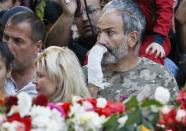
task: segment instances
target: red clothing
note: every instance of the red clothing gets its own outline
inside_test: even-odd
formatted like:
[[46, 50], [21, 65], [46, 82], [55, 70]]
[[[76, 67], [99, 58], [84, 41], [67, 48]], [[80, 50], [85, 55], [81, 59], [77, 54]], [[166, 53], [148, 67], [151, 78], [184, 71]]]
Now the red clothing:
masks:
[[170, 30], [172, 26], [173, 10], [173, 0], [132, 0], [135, 2], [139, 5], [146, 18], [146, 29], [148, 33], [145, 36], [140, 48], [140, 56], [143, 56], [149, 58], [158, 63], [162, 64], [164, 63], [164, 59], [160, 58], [153, 58], [155, 57], [154, 53], [153, 55], [145, 54], [145, 50], [149, 44], [150, 45], [154, 40], [154, 33], [156, 33], [161, 35], [165, 37], [164, 42], [163, 40], [162, 45], [165, 51], [165, 53], [166, 57], [169, 53], [171, 49], [170, 39], [169, 41], [168, 36]]

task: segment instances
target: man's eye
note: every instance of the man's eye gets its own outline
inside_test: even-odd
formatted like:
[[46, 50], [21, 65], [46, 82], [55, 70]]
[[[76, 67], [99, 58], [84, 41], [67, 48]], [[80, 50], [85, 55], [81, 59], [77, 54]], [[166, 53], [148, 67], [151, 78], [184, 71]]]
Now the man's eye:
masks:
[[113, 34], [116, 32], [113, 31], [109, 31], [107, 32], [109, 36], [115, 35]]
[[14, 41], [16, 44], [19, 44], [23, 42], [23, 40], [19, 38], [15, 38]]
[[96, 10], [95, 8], [88, 8], [88, 13], [90, 14], [92, 14], [97, 11]]

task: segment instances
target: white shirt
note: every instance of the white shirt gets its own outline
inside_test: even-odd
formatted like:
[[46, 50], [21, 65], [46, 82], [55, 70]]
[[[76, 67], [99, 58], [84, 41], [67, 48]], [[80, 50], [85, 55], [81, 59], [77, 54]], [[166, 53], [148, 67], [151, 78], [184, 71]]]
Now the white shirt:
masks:
[[13, 79], [11, 78], [10, 78], [6, 80], [5, 85], [5, 90], [8, 96], [11, 95], [16, 95], [20, 93], [21, 92], [25, 92], [29, 94], [30, 96], [35, 97], [37, 95], [36, 86], [36, 85], [32, 83], [34, 82], [30, 82], [25, 86], [19, 90], [18, 90], [16, 85]]

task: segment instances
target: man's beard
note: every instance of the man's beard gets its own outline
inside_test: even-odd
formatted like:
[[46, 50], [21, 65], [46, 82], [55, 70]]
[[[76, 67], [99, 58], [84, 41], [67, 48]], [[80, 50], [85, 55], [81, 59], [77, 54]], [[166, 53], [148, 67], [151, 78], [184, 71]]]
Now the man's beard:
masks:
[[122, 44], [116, 48], [108, 48], [108, 52], [105, 53], [103, 59], [103, 61], [102, 61], [104, 65], [117, 63], [122, 59], [126, 57], [127, 57], [128, 53], [128, 48], [129, 48], [127, 43], [124, 43]]

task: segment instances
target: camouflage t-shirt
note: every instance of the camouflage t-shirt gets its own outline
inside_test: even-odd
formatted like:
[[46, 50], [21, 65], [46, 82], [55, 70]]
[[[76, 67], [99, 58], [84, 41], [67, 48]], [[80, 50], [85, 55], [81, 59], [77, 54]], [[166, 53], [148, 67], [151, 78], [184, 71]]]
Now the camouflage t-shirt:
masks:
[[156, 63], [148, 59], [144, 58], [142, 58], [136, 67], [133, 68], [128, 71], [122, 72], [112, 72], [108, 70], [103, 70], [104, 78], [104, 82], [107, 83], [104, 87], [104, 89], [100, 89], [99, 92], [99, 96], [101, 96], [107, 99], [115, 101], [119, 101], [123, 100], [123, 98], [131, 96], [136, 95], [139, 100], [141, 100], [145, 98], [152, 98], [154, 97], [155, 89], [160, 86], [166, 88], [170, 91], [171, 95], [171, 97], [176, 95], [178, 91], [178, 86], [176, 81], [172, 74], [163, 66]]

